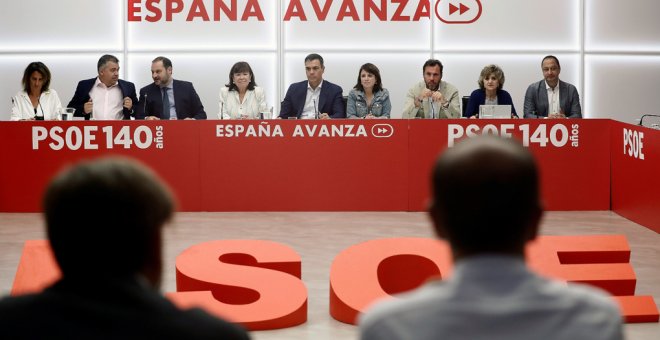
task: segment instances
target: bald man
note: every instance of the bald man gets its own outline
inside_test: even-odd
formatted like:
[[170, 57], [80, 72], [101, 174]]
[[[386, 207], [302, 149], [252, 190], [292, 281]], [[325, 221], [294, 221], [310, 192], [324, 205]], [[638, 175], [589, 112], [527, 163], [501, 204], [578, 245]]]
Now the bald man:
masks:
[[582, 285], [572, 285], [546, 279], [530, 271], [524, 261], [524, 245], [537, 236], [542, 210], [539, 196], [537, 168], [532, 155], [517, 142], [493, 137], [476, 137], [462, 142], [442, 154], [435, 166], [433, 174], [433, 200], [429, 212], [437, 235], [449, 242], [455, 262], [454, 272], [449, 279], [430, 283], [415, 291], [377, 305], [360, 320], [361, 339], [425, 339], [502, 339], [605, 340], [622, 339], [622, 319], [613, 300], [598, 290]]

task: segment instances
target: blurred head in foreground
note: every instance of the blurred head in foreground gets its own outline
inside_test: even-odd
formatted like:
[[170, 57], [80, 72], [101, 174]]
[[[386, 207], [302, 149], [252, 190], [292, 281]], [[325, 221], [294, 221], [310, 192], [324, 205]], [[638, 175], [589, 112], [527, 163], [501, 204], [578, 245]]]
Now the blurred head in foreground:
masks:
[[491, 136], [480, 136], [475, 138], [465, 139], [454, 147], [446, 150], [439, 158], [435, 166], [432, 179], [433, 201], [430, 207], [430, 212], [437, 234], [451, 244], [453, 254], [456, 259], [473, 255], [488, 253], [494, 253], [523, 256], [525, 243], [535, 238], [537, 234], [542, 211], [539, 195], [537, 166], [531, 153], [515, 140]]
[[107, 277], [116, 279], [141, 275], [155, 288], [160, 284], [162, 267], [161, 248], [161, 228], [171, 218], [174, 207], [174, 203], [171, 193], [152, 171], [135, 161], [122, 158], [108, 158], [80, 163], [60, 173], [48, 186], [43, 201], [48, 237], [64, 278], [78, 277], [85, 280]]

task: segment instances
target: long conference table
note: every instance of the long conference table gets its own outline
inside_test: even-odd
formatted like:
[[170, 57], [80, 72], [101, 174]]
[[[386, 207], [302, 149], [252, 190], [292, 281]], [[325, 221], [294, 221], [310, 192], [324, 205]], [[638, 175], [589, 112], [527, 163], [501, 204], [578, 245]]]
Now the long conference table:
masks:
[[131, 121], [68, 121], [0, 122], [0, 212], [40, 212], [41, 196], [49, 180], [61, 169], [78, 161], [111, 155], [119, 155], [138, 159], [153, 168], [171, 187], [178, 198], [179, 211], [423, 211], [428, 204], [430, 172], [439, 153], [461, 139], [484, 133], [503, 135], [519, 139], [534, 153], [540, 168], [543, 201], [547, 210], [610, 210], [660, 233], [660, 131], [604, 119], [562, 120], [342, 120], [320, 121], [287, 120]]

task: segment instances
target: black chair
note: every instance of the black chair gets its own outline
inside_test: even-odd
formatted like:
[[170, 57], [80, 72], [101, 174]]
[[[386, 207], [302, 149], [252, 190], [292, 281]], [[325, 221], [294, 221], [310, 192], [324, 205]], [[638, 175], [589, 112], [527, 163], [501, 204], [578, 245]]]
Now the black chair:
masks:
[[465, 117], [466, 117], [466, 111], [470, 96], [463, 96], [462, 99], [462, 116]]

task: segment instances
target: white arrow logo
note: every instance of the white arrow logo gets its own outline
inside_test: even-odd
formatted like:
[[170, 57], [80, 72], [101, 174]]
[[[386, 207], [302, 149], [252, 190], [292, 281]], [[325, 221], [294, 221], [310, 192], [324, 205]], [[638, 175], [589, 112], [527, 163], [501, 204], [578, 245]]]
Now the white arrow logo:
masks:
[[394, 131], [394, 129], [391, 125], [387, 124], [374, 124], [376, 125], [372, 126], [371, 133], [372, 131], [372, 136], [378, 138], [388, 138], [392, 136]]

